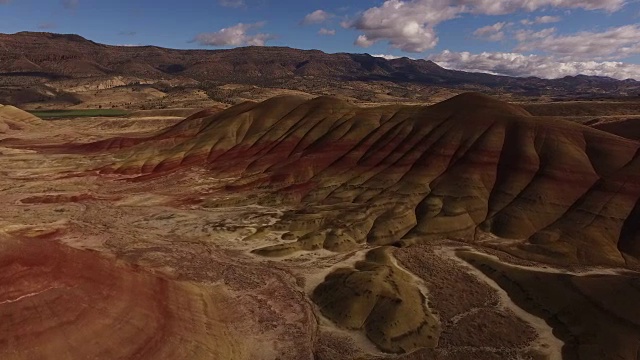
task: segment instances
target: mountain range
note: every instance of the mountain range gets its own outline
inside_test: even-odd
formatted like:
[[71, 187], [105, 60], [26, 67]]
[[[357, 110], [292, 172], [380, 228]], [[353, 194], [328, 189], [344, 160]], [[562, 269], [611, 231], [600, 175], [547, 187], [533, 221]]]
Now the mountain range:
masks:
[[[622, 81], [610, 78], [579, 75], [557, 79], [523, 78], [459, 71], [446, 69], [429, 60], [402, 58], [389, 60], [367, 54], [327, 53], [317, 50], [303, 50], [284, 47], [245, 47], [223, 50], [177, 50], [151, 46], [115, 46], [96, 43], [77, 35], [34, 32], [22, 32], [14, 34], [0, 34], [0, 102], [15, 105], [33, 102], [35, 97], [41, 97], [40, 101], [67, 96], [80, 86], [90, 90], [144, 84], [166, 91], [195, 87], [211, 93], [218, 87], [228, 84], [239, 84], [300, 91], [315, 95], [341, 95], [361, 100], [377, 102], [409, 100], [426, 101], [439, 89], [451, 89], [455, 92], [478, 91], [520, 97], [562, 97], [581, 98], [624, 96], [635, 96], [640, 93], [640, 82], [631, 79]], [[25, 89], [30, 89], [30, 93], [25, 95]]]

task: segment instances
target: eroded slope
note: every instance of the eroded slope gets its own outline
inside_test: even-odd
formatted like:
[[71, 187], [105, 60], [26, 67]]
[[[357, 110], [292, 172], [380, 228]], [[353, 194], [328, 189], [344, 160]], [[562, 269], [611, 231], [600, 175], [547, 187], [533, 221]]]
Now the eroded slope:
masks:
[[161, 358], [169, 359], [212, 358], [246, 359], [250, 356], [235, 339], [235, 335], [226, 324], [231, 320], [222, 308], [226, 294], [215, 289], [206, 290], [184, 282], [177, 282], [103, 257], [94, 252], [73, 249], [33, 233], [24, 232], [16, 238], [1, 237], [0, 250], [0, 281], [3, 285], [0, 294], [0, 337], [3, 341], [0, 347], [0, 356], [4, 359], [28, 359], [41, 358], [74, 359], [83, 358], [106, 359]]
[[44, 122], [40, 119], [32, 115], [13, 106], [5, 105], [0, 105], [0, 134], [10, 133], [16, 131], [27, 130], [34, 126], [43, 126]]
[[[194, 122], [185, 122], [166, 132], [161, 140], [123, 150], [114, 164], [100, 169], [104, 173], [154, 176], [190, 165], [205, 166], [213, 176], [233, 179], [223, 190], [231, 199], [239, 193], [252, 193], [258, 203], [300, 206], [300, 211], [291, 212], [277, 225], [295, 232], [300, 241], [258, 250], [261, 255], [281, 255], [296, 251], [323, 248], [335, 251], [347, 251], [364, 242], [375, 245], [391, 244], [405, 237], [436, 238], [452, 237], [474, 240], [484, 231], [510, 241], [495, 244], [515, 254], [545, 262], [622, 265], [626, 264], [625, 254], [634, 257], [640, 255], [634, 241], [639, 225], [626, 221], [640, 197], [640, 161], [637, 142], [630, 141], [573, 123], [530, 116], [524, 109], [478, 94], [465, 94], [433, 106], [359, 108], [334, 98], [319, 98], [309, 101], [292, 97], [275, 98], [258, 104], [247, 103]], [[191, 124], [183, 137], [178, 129]]]

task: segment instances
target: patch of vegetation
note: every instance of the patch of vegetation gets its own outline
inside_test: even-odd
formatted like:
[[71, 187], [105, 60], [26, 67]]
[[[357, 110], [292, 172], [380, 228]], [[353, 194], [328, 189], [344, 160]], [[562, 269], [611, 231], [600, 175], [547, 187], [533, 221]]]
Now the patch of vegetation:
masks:
[[30, 113], [42, 119], [61, 119], [85, 117], [112, 117], [125, 116], [129, 114], [129, 111], [125, 110], [117, 109], [74, 109], [72, 110], [40, 110], [30, 111]]

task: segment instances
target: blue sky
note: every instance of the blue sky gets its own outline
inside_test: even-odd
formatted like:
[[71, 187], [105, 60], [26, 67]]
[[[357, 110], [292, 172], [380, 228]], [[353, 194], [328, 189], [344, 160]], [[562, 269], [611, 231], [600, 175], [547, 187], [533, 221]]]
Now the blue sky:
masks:
[[390, 0], [384, 1], [362, 0], [356, 1], [318, 0], [296, 1], [268, 0], [127, 0], [0, 0], [0, 32], [41, 31], [78, 34], [100, 43], [130, 45], [154, 45], [173, 48], [226, 48], [248, 45], [287, 46], [305, 49], [318, 49], [328, 52], [365, 52], [376, 55], [428, 58], [446, 67], [519, 76], [557, 77], [581, 73], [625, 78], [630, 77], [640, 79], [640, 12], [640, 2], [636, 0]]

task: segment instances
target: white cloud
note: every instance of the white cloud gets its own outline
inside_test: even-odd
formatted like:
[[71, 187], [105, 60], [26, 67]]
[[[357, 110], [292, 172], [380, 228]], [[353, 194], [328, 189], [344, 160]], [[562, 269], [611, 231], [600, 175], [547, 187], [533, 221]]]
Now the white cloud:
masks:
[[259, 33], [251, 35], [247, 34], [248, 31], [264, 26], [264, 22], [257, 23], [249, 24], [239, 23], [230, 27], [222, 29], [213, 33], [203, 33], [196, 36], [193, 41], [194, 41], [202, 45], [219, 46], [241, 46], [245, 45], [256, 46], [264, 46], [266, 42], [275, 38], [273, 35], [264, 33]]
[[541, 16], [535, 18], [535, 22], [538, 24], [542, 24], [555, 23], [559, 22], [563, 19], [559, 16]]
[[521, 20], [520, 23], [524, 25], [545, 24], [560, 22], [562, 18], [558, 16], [540, 16], [533, 19], [534, 20], [527, 19]]
[[370, 56], [381, 58], [385, 58], [383, 59], [390, 60], [402, 58], [399, 56], [397, 56], [389, 54], [373, 54]]
[[245, 7], [246, 5], [244, 0], [218, 0], [218, 2], [221, 6], [225, 7], [236, 8]]
[[368, 39], [365, 35], [361, 35], [355, 40], [354, 45], [365, 48], [372, 46], [375, 42], [376, 41]]
[[[572, 9], [595, 10], [602, 10], [610, 12], [619, 11], [625, 4], [628, 0], [446, 0], [451, 2], [465, 6], [468, 12], [479, 14], [494, 15], [502, 15], [512, 13], [521, 10], [530, 12], [546, 8], [561, 8]], [[425, 0], [424, 1], [432, 2], [435, 0]]]
[[416, 60], [416, 58], [412, 57], [402, 56], [398, 56], [390, 54], [371, 54], [371, 56], [376, 57], [383, 58], [387, 60], [392, 60], [396, 59], [407, 58], [412, 60]]
[[479, 28], [473, 32], [473, 35], [479, 38], [482, 38], [491, 41], [500, 41], [505, 38], [505, 34], [503, 30], [507, 27], [512, 25], [512, 23], [503, 22], [499, 22], [494, 24]]
[[569, 35], [552, 35], [544, 36], [533, 33], [528, 34], [522, 33], [517, 35], [517, 39], [521, 42], [516, 49], [516, 51], [523, 52], [539, 51], [569, 59], [587, 59], [592, 60], [619, 59], [640, 53], [640, 25], [627, 25], [608, 29], [602, 32], [581, 32]]
[[332, 36], [336, 34], [336, 30], [332, 29], [321, 28], [318, 32], [319, 35], [325, 35]]
[[435, 47], [438, 42], [435, 27], [442, 22], [455, 18], [466, 13], [492, 15], [500, 15], [512, 13], [518, 11], [533, 11], [545, 8], [559, 8], [593, 10], [602, 10], [611, 12], [620, 10], [624, 5], [626, 0], [386, 0], [382, 5], [368, 9], [362, 13], [354, 20], [343, 22], [341, 26], [359, 30], [364, 33], [355, 40], [356, 45], [365, 47], [370, 46], [378, 41], [387, 41], [392, 47], [408, 52], [421, 52]]
[[395, 0], [387, 0], [379, 7], [374, 7], [367, 10], [356, 19], [350, 22], [343, 23], [344, 26], [360, 30], [365, 33], [357, 38], [355, 44], [364, 47], [368, 47], [381, 40], [387, 40], [392, 47], [408, 52], [422, 52], [432, 48], [439, 42], [433, 27], [443, 21], [454, 18], [460, 11], [457, 7], [449, 6], [446, 1], [426, 0], [407, 1]]
[[566, 76], [574, 76], [580, 74], [594, 76], [606, 76], [618, 79], [626, 79], [631, 78], [640, 80], [640, 65], [613, 61], [564, 61], [553, 56], [525, 55], [517, 53], [497, 53], [485, 52], [478, 54], [474, 54], [467, 52], [453, 52], [446, 50], [439, 54], [429, 56], [428, 59], [433, 61], [446, 68], [460, 70], [512, 76], [535, 76], [543, 78], [558, 78]]
[[62, 0], [62, 5], [67, 9], [75, 9], [79, 4], [79, 0]]
[[320, 10], [316, 10], [311, 13], [307, 14], [301, 22], [301, 24], [307, 25], [312, 24], [318, 24], [323, 23], [330, 19], [333, 15], [323, 10], [318, 9]]

